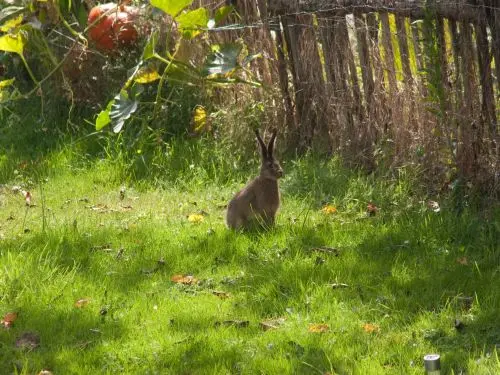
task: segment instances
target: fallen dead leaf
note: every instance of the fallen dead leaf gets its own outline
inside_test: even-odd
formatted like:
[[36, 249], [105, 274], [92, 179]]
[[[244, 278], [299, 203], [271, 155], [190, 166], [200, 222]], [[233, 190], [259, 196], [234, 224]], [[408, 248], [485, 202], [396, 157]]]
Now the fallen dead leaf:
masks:
[[43, 369], [45, 370], [41, 370], [38, 374], [39, 375], [53, 375], [53, 373], [51, 371], [47, 370]]
[[329, 331], [329, 325], [327, 324], [309, 324], [308, 329], [309, 332], [316, 333], [324, 333]]
[[467, 311], [469, 311], [472, 307], [472, 303], [473, 305], [474, 298], [469, 296], [460, 296], [456, 298], [458, 299], [457, 300], [461, 309]]
[[38, 335], [34, 333], [30, 332], [25, 332], [16, 340], [15, 345], [17, 348], [21, 349], [32, 350], [36, 348], [40, 345], [40, 339]]
[[12, 326], [16, 319], [17, 319], [18, 315], [16, 312], [10, 312], [6, 314], [5, 314], [0, 323], [3, 327], [8, 329], [9, 328]]
[[191, 275], [186, 275], [176, 274], [178, 275], [174, 275], [171, 277], [171, 281], [178, 284], [191, 285], [196, 284], [198, 283], [198, 279]]
[[427, 203], [427, 207], [433, 211], [436, 212], [440, 212], [440, 206], [438, 202], [430, 200], [428, 200]]
[[95, 211], [101, 213], [106, 213], [115, 211], [117, 211], [112, 209], [107, 205], [99, 203], [100, 204], [98, 204], [91, 206], [87, 206], [90, 210]]
[[89, 298], [81, 298], [83, 299], [78, 299], [74, 304], [76, 308], [82, 308], [88, 305], [91, 301]]
[[30, 192], [28, 191], [27, 190], [24, 194], [25, 198], [26, 206], [31, 206], [31, 202], [32, 196]]
[[90, 248], [91, 251], [107, 251], [105, 252], [113, 251], [111, 243], [107, 243], [109, 244], [97, 245], [95, 245]]
[[279, 327], [285, 323], [285, 318], [276, 318], [278, 319], [273, 319], [262, 321], [259, 325], [261, 329], [265, 331], [279, 328]]
[[463, 256], [464, 257], [461, 257], [457, 259], [457, 263], [461, 264], [462, 265], [468, 265], [468, 261], [467, 257]]
[[312, 251], [313, 251], [331, 255], [338, 256], [340, 255], [339, 249], [325, 246], [321, 246], [319, 247], [314, 247], [309, 250]]
[[367, 206], [367, 211], [368, 215], [373, 216], [377, 213], [379, 209], [374, 203], [370, 202], [369, 202]]
[[326, 204], [321, 210], [324, 213], [328, 215], [335, 214], [337, 212], [337, 208], [335, 206]]
[[120, 188], [119, 195], [120, 200], [123, 200], [125, 197], [126, 191], [126, 187], [123, 186]]
[[225, 321], [219, 322], [215, 322], [215, 326], [217, 327], [221, 326], [230, 327], [232, 326], [238, 328], [245, 328], [249, 326], [250, 322], [247, 320], [244, 321], [240, 320], [227, 320]]
[[348, 288], [349, 286], [348, 284], [342, 283], [334, 283], [329, 285], [333, 288], [332, 289]]
[[198, 223], [203, 222], [204, 218], [204, 216], [200, 214], [190, 214], [187, 219], [188, 219], [189, 222], [194, 223]]
[[213, 292], [212, 290], [212, 294], [222, 299], [226, 299], [230, 297], [230, 294], [228, 293], [227, 292], [214, 290]]
[[378, 325], [370, 323], [365, 323], [363, 326], [363, 330], [368, 333], [378, 333], [380, 329], [380, 328]]

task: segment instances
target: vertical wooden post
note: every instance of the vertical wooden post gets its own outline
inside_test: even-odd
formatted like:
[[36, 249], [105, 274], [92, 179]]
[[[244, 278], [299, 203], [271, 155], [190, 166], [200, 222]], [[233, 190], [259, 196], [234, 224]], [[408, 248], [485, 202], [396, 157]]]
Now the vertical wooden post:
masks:
[[436, 21], [437, 37], [437, 42], [439, 57], [439, 61], [441, 77], [441, 88], [443, 91], [443, 97], [441, 98], [442, 104], [441, 102], [442, 108], [441, 109], [444, 115], [446, 116], [449, 110], [449, 99], [448, 91], [449, 93], [448, 70], [448, 65], [446, 47], [445, 35], [444, 20], [442, 16], [438, 16]]
[[[500, 7], [494, 9], [493, 6], [485, 7], [488, 22], [491, 31], [492, 45], [492, 51], [494, 56], [495, 62], [496, 73], [497, 81], [497, 95], [500, 95]], [[495, 129], [495, 133], [498, 134], [498, 129]], [[500, 144], [498, 147], [500, 148]]]
[[368, 29], [368, 33], [372, 55], [372, 62], [374, 67], [375, 73], [375, 77], [380, 88], [382, 88], [384, 84], [384, 73], [382, 64], [382, 60], [380, 52], [379, 43], [379, 20], [375, 12], [371, 12], [366, 15], [366, 21]]
[[[344, 96], [347, 94], [344, 89], [345, 83], [340, 76], [340, 71], [342, 68], [339, 63], [339, 52], [335, 44], [336, 24], [335, 19], [336, 15], [328, 18], [318, 17], [318, 22], [319, 34], [324, 53], [326, 78], [327, 82], [326, 89], [327, 98], [325, 101], [326, 108], [324, 108], [328, 117], [328, 121], [329, 129], [328, 133], [333, 150], [337, 149], [343, 145], [344, 128], [347, 124], [349, 115], [347, 106], [345, 105], [346, 99], [349, 103], [351, 98]], [[340, 102], [343, 101], [344, 105]]]
[[487, 125], [491, 135], [495, 134], [496, 126], [496, 118], [494, 96], [490, 62], [491, 58], [487, 35], [486, 27], [484, 22], [476, 23], [475, 30], [476, 40], [478, 55], [478, 62], [481, 88], [482, 92], [482, 112], [483, 118]]
[[412, 83], [412, 77], [410, 64], [409, 59], [409, 52], [407, 40], [407, 36], [405, 22], [405, 18], [402, 16], [397, 14], [395, 17], [396, 19], [396, 25], [398, 41], [401, 61], [402, 63], [403, 73], [405, 82], [407, 85]]
[[269, 27], [274, 27], [276, 39], [277, 71], [278, 69], [279, 81], [280, 89], [282, 94], [285, 113], [285, 119], [284, 117], [285, 125], [289, 128], [295, 128], [296, 126], [294, 119], [293, 107], [292, 102], [291, 96], [289, 88], [289, 82], [287, 66], [287, 62], [285, 52], [282, 32], [280, 28], [280, 23], [278, 22]]
[[297, 147], [300, 153], [310, 147], [314, 133], [317, 128], [323, 130], [324, 121], [322, 108], [324, 97], [324, 83], [322, 73], [322, 67], [319, 54], [313, 22], [313, 17], [309, 14], [301, 14], [297, 15], [290, 15], [284, 16], [285, 21], [284, 28], [287, 43], [287, 47], [290, 58], [293, 62], [295, 93], [296, 112], [298, 116], [298, 127], [296, 135]]
[[466, 21], [460, 22], [460, 33], [462, 45], [460, 49], [462, 53], [462, 73], [464, 88], [464, 105], [463, 118], [461, 121], [461, 146], [458, 153], [458, 158], [461, 171], [466, 178], [474, 175], [477, 164], [478, 151], [477, 126], [476, 120], [474, 114], [474, 103], [476, 102], [475, 81], [475, 68], [473, 56], [472, 31], [470, 24]]
[[381, 12], [380, 16], [382, 27], [382, 36], [384, 51], [384, 53], [387, 76], [388, 77], [389, 93], [393, 96], [397, 91], [397, 83], [395, 71], [394, 56], [393, 46], [392, 41], [392, 35], [390, 30], [390, 26], [387, 12]]
[[332, 95], [336, 96], [335, 88], [338, 87], [337, 80], [338, 82], [337, 73], [336, 75], [337, 58], [336, 57], [338, 53], [335, 48], [334, 41], [335, 29], [334, 18], [322, 18], [318, 17], [319, 34], [321, 42], [323, 47], [323, 51], [325, 62], [325, 68], [327, 81], [334, 89]]
[[364, 97], [366, 102], [367, 108], [371, 108], [374, 88], [374, 83], [371, 63], [370, 58], [370, 51], [367, 38], [367, 26], [363, 14], [355, 11], [354, 15], [357, 44], [362, 76]]
[[455, 75], [455, 90], [454, 90], [456, 98], [455, 99], [457, 112], [459, 112], [462, 101], [462, 93], [463, 87], [461, 71], [462, 71], [460, 58], [461, 54], [460, 49], [460, 41], [458, 31], [457, 24], [455, 20], [448, 20], [449, 27], [452, 40], [452, 45], [454, 65]]
[[364, 119], [364, 113], [359, 83], [356, 66], [351, 46], [345, 17], [341, 17], [338, 21], [337, 26], [337, 31], [336, 40], [337, 40], [340, 52], [339, 56], [344, 60], [344, 64], [346, 64], [349, 71], [350, 80], [350, 84], [352, 88], [353, 110], [356, 115], [358, 124]]

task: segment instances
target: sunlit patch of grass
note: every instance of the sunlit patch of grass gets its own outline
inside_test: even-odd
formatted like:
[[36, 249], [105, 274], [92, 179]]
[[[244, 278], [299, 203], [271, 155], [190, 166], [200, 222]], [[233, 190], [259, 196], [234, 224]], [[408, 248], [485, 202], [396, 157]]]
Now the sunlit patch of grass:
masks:
[[[210, 153], [200, 145], [181, 147], [182, 152], [157, 156], [158, 170], [172, 169], [170, 174], [140, 181], [129, 179], [115, 160], [86, 161], [65, 150], [46, 160], [42, 172], [25, 171], [13, 176], [0, 193], [0, 315], [13, 311], [19, 314], [11, 329], [0, 328], [0, 373], [36, 373], [45, 368], [57, 373], [162, 373], [183, 374], [258, 373], [421, 374], [423, 354], [440, 352], [444, 372], [496, 373], [500, 365], [495, 347], [500, 341], [497, 319], [500, 306], [498, 242], [498, 211], [493, 208], [487, 219], [470, 207], [457, 215], [451, 202], [441, 200], [439, 213], [428, 208], [415, 176], [407, 175], [376, 177], [344, 169], [339, 160], [319, 163], [313, 156], [285, 164], [286, 176], [282, 183], [283, 203], [275, 229], [245, 233], [230, 232], [224, 225], [225, 203], [246, 182], [245, 169], [235, 169], [230, 160], [219, 163], [225, 155], [221, 149]], [[24, 332], [33, 332], [41, 338], [39, 347], [30, 351], [15, 348], [15, 341]], [[10, 190], [15, 183], [31, 189], [34, 207], [27, 207], [22, 196]], [[172, 282], [172, 275], [193, 275], [197, 283]], [[278, 327], [264, 331], [259, 322], [281, 318]], [[328, 203], [337, 209], [328, 216], [321, 210]], [[325, 332], [310, 332], [308, 326], [321, 324]], [[374, 215], [367, 211], [369, 202], [379, 208]], [[203, 219], [189, 221], [191, 214]], [[464, 328], [455, 328], [457, 318]]]

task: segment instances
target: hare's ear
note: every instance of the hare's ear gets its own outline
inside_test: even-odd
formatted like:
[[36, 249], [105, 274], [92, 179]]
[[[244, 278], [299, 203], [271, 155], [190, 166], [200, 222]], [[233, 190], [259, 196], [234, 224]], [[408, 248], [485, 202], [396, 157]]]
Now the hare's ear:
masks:
[[268, 157], [268, 152], [266, 146], [259, 133], [258, 130], [255, 130], [255, 133], [258, 141], [260, 145], [262, 157], [263, 159], [267, 159]]
[[268, 157], [271, 158], [273, 157], [273, 153], [277, 131], [275, 128], [272, 133], [271, 138], [268, 144], [267, 151]]

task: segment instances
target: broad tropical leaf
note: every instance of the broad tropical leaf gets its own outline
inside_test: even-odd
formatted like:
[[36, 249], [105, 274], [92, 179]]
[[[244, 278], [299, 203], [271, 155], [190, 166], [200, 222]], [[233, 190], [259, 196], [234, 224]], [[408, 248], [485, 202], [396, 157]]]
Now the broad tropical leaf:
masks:
[[10, 78], [12, 79], [4, 80], [0, 81], [0, 89], [2, 89], [12, 85], [15, 80], [15, 78]]
[[150, 0], [150, 4], [162, 10], [166, 13], [173, 17], [177, 16], [181, 11], [187, 7], [192, 4], [193, 0]]
[[258, 54], [247, 55], [243, 60], [241, 64], [241, 66], [245, 67], [251, 63], [249, 62], [251, 62], [256, 59], [262, 57], [262, 54], [260, 53], [256, 53]]
[[125, 121], [137, 110], [138, 105], [138, 101], [130, 99], [128, 93], [123, 90], [114, 98], [114, 103], [112, 104], [109, 116], [113, 125], [113, 131], [116, 133], [120, 132], [123, 126]]
[[141, 68], [135, 76], [134, 79], [135, 82], [142, 84], [150, 83], [160, 79], [160, 76], [155, 66], [148, 66], [150, 67]]
[[13, 18], [19, 15], [25, 11], [26, 9], [25, 7], [13, 6], [9, 6], [0, 10], [0, 23], [2, 23], [6, 20]]
[[205, 130], [207, 123], [207, 115], [205, 107], [198, 105], [195, 109], [193, 115], [193, 128], [194, 132], [199, 133], [203, 132]]
[[168, 81], [189, 85], [194, 85], [199, 84], [202, 77], [201, 76], [198, 70], [184, 63], [177, 61], [172, 61], [167, 69], [166, 76]]
[[143, 51], [142, 61], [143, 60], [147, 60], [155, 56], [155, 51], [157, 40], [158, 34], [157, 32], [153, 32], [149, 38], [147, 43]]
[[234, 9], [234, 7], [232, 6], [222, 6], [216, 10], [214, 17], [216, 24], [218, 24], [224, 20]]
[[21, 35], [19, 34], [14, 35], [8, 34], [7, 34], [0, 37], [0, 50], [8, 52], [11, 52], [16, 53], [22, 56], [23, 55], [24, 45], [24, 41]]
[[208, 28], [209, 17], [208, 10], [202, 7], [197, 9], [184, 13], [175, 18], [178, 24], [184, 38], [191, 39], [198, 35], [202, 32], [202, 28]]
[[10, 30], [15, 28], [20, 25], [23, 19], [23, 15], [21, 14], [20, 13], [17, 17], [9, 19], [5, 23], [0, 26], [0, 31], [7, 32], [11, 31]]
[[111, 108], [114, 103], [114, 100], [111, 100], [108, 104], [106, 109], [100, 112], [96, 120], [95, 127], [96, 125], [96, 131], [100, 130], [106, 126], [111, 122], [110, 113]]
[[226, 74], [230, 73], [235, 70], [238, 66], [238, 58], [241, 52], [243, 47], [241, 44], [233, 43], [229, 43], [218, 46], [216, 50], [209, 54], [207, 58], [204, 66], [202, 69], [202, 75], [207, 76], [218, 74]]

